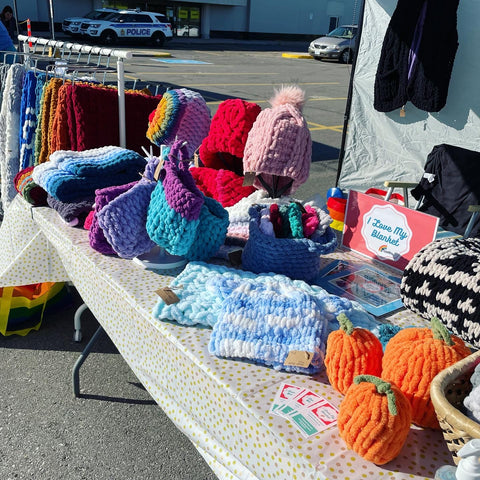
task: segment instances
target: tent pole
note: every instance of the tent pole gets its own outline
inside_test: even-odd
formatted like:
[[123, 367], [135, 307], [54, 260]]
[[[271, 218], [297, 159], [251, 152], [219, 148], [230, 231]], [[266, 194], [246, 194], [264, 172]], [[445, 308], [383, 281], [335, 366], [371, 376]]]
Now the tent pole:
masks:
[[353, 83], [357, 57], [359, 52], [359, 48], [363, 27], [363, 22], [365, 7], [365, 2], [368, 0], [363, 0], [360, 15], [358, 26], [358, 34], [356, 40], [356, 51], [357, 53], [353, 59], [348, 91], [346, 106], [344, 116], [344, 121], [341, 144], [339, 155], [339, 162], [337, 170], [337, 175], [336, 179], [335, 186], [338, 186], [339, 179], [345, 153], [346, 136], [348, 125], [351, 109], [352, 98], [353, 90]]

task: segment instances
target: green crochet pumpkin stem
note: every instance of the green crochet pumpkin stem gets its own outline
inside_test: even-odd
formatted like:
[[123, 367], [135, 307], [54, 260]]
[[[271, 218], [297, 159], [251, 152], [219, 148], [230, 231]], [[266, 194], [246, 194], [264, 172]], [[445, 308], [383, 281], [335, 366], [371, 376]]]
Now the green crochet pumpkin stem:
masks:
[[450, 334], [446, 328], [440, 321], [437, 317], [431, 317], [431, 329], [433, 333], [433, 338], [442, 340], [449, 346], [455, 345], [453, 341]]
[[391, 388], [391, 384], [385, 381], [380, 378], [373, 375], [359, 375], [354, 378], [354, 383], [357, 385], [362, 382], [367, 382], [371, 383], [375, 385], [378, 393], [387, 395], [388, 407], [389, 411], [392, 416], [398, 415], [397, 414], [396, 399], [395, 394]]
[[347, 335], [351, 335], [354, 329], [353, 323], [351, 321], [344, 313], [342, 313], [337, 316], [337, 319], [340, 325], [340, 327]]

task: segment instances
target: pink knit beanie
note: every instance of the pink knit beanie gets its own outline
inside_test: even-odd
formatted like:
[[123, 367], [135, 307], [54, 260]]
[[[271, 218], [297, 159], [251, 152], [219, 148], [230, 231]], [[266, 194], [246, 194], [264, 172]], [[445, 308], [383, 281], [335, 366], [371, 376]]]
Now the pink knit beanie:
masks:
[[245, 147], [243, 162], [244, 172], [255, 172], [257, 175], [254, 186], [267, 190], [271, 196], [279, 196], [292, 193], [308, 179], [312, 153], [312, 143], [310, 133], [305, 120], [302, 114], [302, 110], [305, 99], [304, 91], [299, 86], [283, 86], [270, 101], [272, 108], [263, 110], [256, 119], [249, 133]]

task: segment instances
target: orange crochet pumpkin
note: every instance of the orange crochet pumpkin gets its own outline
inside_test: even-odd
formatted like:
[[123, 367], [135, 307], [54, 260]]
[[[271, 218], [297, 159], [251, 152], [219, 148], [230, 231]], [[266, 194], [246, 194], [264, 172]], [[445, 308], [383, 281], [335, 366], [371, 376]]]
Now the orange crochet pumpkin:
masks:
[[431, 321], [431, 328], [407, 328], [400, 331], [387, 343], [382, 364], [382, 379], [395, 383], [410, 401], [412, 408], [413, 423], [423, 427], [440, 428], [430, 396], [430, 386], [433, 379], [439, 372], [459, 361], [470, 354], [470, 350], [459, 337], [450, 334], [437, 318], [433, 317]]
[[379, 376], [381, 372], [383, 351], [381, 343], [377, 337], [370, 331], [362, 328], [354, 328], [352, 323], [343, 312], [337, 318], [340, 324], [340, 329], [332, 332], [328, 335], [325, 361], [326, 371], [329, 381], [334, 388], [344, 395], [356, 376], [362, 374], [369, 374]]
[[340, 406], [337, 421], [340, 435], [349, 449], [353, 450], [365, 459], [379, 465], [384, 464], [394, 459], [400, 452], [407, 438], [411, 421], [411, 407], [408, 401], [401, 391], [394, 385], [388, 383], [377, 377], [369, 375], [362, 375], [355, 377], [354, 382], [348, 390]]

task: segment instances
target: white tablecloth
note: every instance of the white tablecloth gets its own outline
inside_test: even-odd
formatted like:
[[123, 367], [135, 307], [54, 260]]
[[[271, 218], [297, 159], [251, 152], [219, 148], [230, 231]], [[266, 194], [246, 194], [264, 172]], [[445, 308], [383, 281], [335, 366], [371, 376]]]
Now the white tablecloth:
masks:
[[[342, 398], [329, 384], [324, 372], [314, 377], [283, 373], [252, 364], [215, 358], [208, 353], [209, 329], [180, 326], [172, 322], [155, 320], [150, 313], [157, 301], [156, 289], [168, 285], [172, 277], [145, 270], [131, 261], [99, 254], [90, 248], [87, 231], [67, 226], [55, 211], [46, 207], [33, 208], [17, 196], [6, 213], [0, 232], [0, 286], [12, 286], [47, 281], [72, 281], [82, 297], [139, 379], [162, 409], [189, 438], [220, 479], [334, 480], [375, 479], [432, 479], [437, 468], [452, 461], [440, 431], [424, 430], [412, 427], [404, 448], [396, 459], [381, 468], [368, 462], [346, 448], [335, 427], [309, 439], [304, 439], [294, 425], [282, 418], [268, 413], [276, 392], [283, 381], [311, 389], [338, 407]], [[424, 323], [420, 318], [403, 311], [392, 316], [390, 320], [400, 325]], [[334, 258], [345, 254], [335, 253]]]

